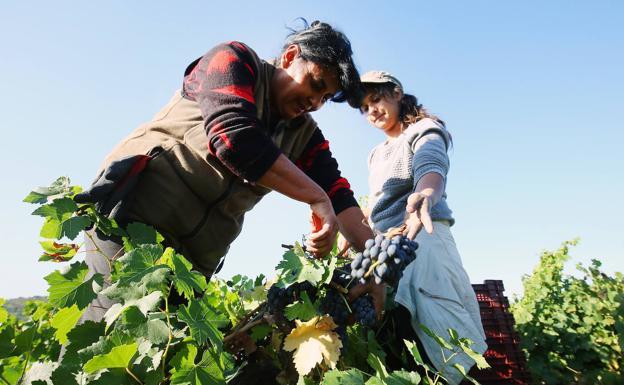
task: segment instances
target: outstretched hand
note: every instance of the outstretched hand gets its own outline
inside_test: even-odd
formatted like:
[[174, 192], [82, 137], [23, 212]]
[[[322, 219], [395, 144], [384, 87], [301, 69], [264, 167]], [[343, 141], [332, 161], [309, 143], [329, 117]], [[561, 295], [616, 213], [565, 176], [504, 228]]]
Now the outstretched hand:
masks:
[[406, 212], [406, 219], [405, 221], [406, 227], [403, 234], [410, 239], [414, 239], [415, 237], [423, 227], [430, 235], [433, 231], [433, 225], [430, 214], [432, 203], [432, 197], [421, 192], [415, 192], [410, 194], [407, 200]]

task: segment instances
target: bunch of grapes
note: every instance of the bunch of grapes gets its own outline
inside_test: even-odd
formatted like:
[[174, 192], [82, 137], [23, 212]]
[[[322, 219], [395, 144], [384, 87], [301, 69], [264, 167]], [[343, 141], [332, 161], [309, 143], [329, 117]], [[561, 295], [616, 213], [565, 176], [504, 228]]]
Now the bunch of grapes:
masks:
[[328, 286], [325, 297], [321, 300], [320, 309], [323, 313], [330, 315], [337, 326], [335, 330], [343, 343], [343, 348], [346, 347], [347, 338], [346, 327], [348, 317], [350, 313], [346, 300], [340, 292], [335, 288]]
[[329, 288], [326, 293], [325, 297], [321, 301], [320, 305], [320, 309], [323, 313], [328, 314], [332, 317], [335, 323], [339, 325], [346, 323], [347, 319], [349, 315], [349, 310], [342, 295], [335, 289]]
[[355, 315], [355, 318], [357, 322], [366, 327], [371, 327], [375, 324], [376, 316], [372, 298], [368, 294], [363, 296], [358, 297], [352, 304], [352, 309]]
[[306, 281], [301, 283], [296, 283], [285, 288], [279, 287], [276, 284], [270, 287], [267, 294], [267, 305], [270, 313], [274, 314], [283, 312], [284, 308], [288, 305], [300, 299], [300, 293], [305, 292], [309, 295], [310, 299], [314, 301], [316, 297], [316, 288], [309, 282]]
[[373, 239], [366, 240], [364, 251], [355, 255], [351, 264], [352, 275], [363, 283], [366, 281], [368, 271], [372, 268], [372, 272], [376, 284], [383, 282], [395, 287], [400, 279], [406, 266], [410, 263], [415, 260], [416, 256], [417, 243], [404, 236], [397, 235], [390, 239], [380, 234]]

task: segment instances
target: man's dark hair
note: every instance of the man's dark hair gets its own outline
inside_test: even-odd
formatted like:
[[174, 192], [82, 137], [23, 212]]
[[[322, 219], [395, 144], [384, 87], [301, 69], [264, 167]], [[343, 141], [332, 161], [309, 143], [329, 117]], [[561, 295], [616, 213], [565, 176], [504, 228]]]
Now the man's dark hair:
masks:
[[341, 91], [331, 99], [335, 102], [341, 102], [348, 101], [351, 106], [355, 107], [359, 106], [363, 94], [360, 81], [360, 77], [353, 61], [351, 43], [345, 35], [328, 24], [316, 20], [309, 25], [305, 19], [300, 18], [304, 25], [303, 29], [297, 30], [291, 29], [292, 33], [287, 36], [283, 49], [284, 52], [288, 46], [295, 44], [299, 46], [301, 58], [336, 70], [340, 85]]

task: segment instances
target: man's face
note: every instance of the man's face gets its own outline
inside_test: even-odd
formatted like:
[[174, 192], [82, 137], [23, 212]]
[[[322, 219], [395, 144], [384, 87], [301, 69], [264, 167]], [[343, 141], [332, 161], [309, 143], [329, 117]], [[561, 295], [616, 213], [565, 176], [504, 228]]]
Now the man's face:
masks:
[[273, 105], [283, 119], [289, 120], [301, 115], [306, 112], [316, 111], [328, 100], [332, 98], [340, 89], [340, 84], [337, 78], [336, 72], [324, 66], [302, 59], [299, 55], [299, 47], [293, 44], [282, 54], [280, 67], [276, 71], [272, 80], [272, 91]]

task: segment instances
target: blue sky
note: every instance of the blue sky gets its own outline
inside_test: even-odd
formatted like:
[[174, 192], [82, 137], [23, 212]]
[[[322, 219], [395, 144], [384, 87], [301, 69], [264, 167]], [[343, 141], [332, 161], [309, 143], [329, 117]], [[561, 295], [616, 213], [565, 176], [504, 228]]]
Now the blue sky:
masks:
[[[275, 1], [263, 9], [260, 2], [138, 1], [87, 2], [5, 1], [0, 6], [0, 86], [1, 129], [5, 145], [0, 153], [3, 186], [0, 190], [1, 298], [45, 294], [46, 286], [43, 276], [58, 266], [37, 262], [40, 219], [29, 215], [33, 208], [20, 201], [33, 187], [50, 183], [59, 175], [69, 175], [75, 183], [88, 186], [105, 154], [137, 125], [151, 118], [180, 85], [185, 66], [219, 42], [240, 39], [268, 59], [278, 54], [288, 27], [298, 16], [330, 22], [350, 36], [359, 70], [383, 69], [394, 73], [423, 104], [446, 121], [454, 138], [447, 194], [458, 223], [452, 228], [466, 269], [474, 283], [487, 279], [503, 279], [509, 293], [521, 293], [521, 276], [531, 272], [542, 250], [556, 248], [562, 241], [581, 236], [581, 244], [572, 251], [573, 263], [601, 259], [607, 272], [624, 271], [624, 205], [620, 200], [624, 193], [624, 128], [620, 116], [624, 100], [624, 4], [616, 1], [576, 2], [567, 1], [375, 2], [335, 1], [297, 2]], [[273, 192], [249, 214], [242, 234], [232, 247], [220, 276], [270, 274], [281, 255], [280, 243], [292, 243], [308, 231], [308, 208]], [[383, 137], [354, 110], [342, 104], [331, 104], [314, 114], [357, 195], [367, 194], [366, 154]]]

